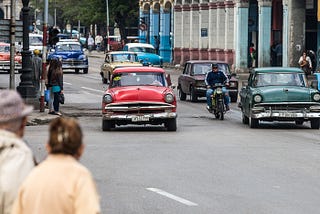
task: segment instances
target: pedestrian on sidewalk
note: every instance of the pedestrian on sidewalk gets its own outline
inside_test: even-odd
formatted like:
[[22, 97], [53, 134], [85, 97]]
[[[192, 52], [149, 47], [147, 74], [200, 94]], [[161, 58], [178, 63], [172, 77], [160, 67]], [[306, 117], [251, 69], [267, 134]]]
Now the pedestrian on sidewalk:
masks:
[[36, 49], [33, 52], [32, 60], [32, 64], [33, 78], [34, 85], [38, 94], [40, 93], [40, 81], [42, 74], [42, 60], [40, 56], [40, 50]]
[[249, 67], [254, 68], [256, 67], [256, 49], [254, 47], [254, 43], [251, 43], [250, 46], [249, 50], [251, 61], [251, 66]]
[[17, 199], [15, 201], [12, 214], [28, 214], [33, 213], [44, 214], [55, 214], [59, 213], [70, 214], [100, 214], [100, 207], [99, 198], [95, 183], [89, 170], [79, 162], [79, 160], [84, 150], [82, 130], [78, 122], [74, 118], [58, 117], [51, 121], [49, 128], [49, 140], [47, 145], [48, 157], [33, 170], [22, 185], [19, 191]]
[[60, 96], [61, 92], [63, 95], [63, 75], [62, 64], [60, 60], [56, 59], [52, 59], [50, 62], [48, 74], [48, 85], [50, 89], [50, 93], [49, 110], [49, 114], [59, 115], [60, 116], [62, 115], [59, 110], [60, 106]]
[[25, 128], [27, 121], [27, 116], [32, 112], [33, 108], [32, 106], [25, 105], [20, 95], [15, 90], [0, 90], [0, 214], [7, 214], [11, 213], [13, 203], [18, 193], [18, 188], [34, 166], [35, 164], [31, 150], [23, 139]]

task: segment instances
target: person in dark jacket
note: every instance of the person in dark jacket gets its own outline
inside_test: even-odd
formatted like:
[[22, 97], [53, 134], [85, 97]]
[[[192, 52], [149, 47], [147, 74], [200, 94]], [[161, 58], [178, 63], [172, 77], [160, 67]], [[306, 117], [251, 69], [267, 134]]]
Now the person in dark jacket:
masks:
[[[50, 86], [51, 90], [51, 94], [53, 94], [53, 107], [54, 111], [51, 111], [53, 110], [49, 108], [49, 114], [53, 114], [61, 116], [61, 112], [60, 114], [59, 109], [60, 102], [59, 101], [61, 92], [62, 94], [63, 92], [63, 79], [62, 62], [57, 59], [52, 59], [50, 62], [48, 74], [48, 85]], [[49, 97], [52, 98], [52, 96]]]
[[[212, 104], [211, 95], [213, 94], [214, 90], [213, 86], [218, 83], [229, 85], [228, 84], [229, 81], [227, 77], [223, 72], [218, 70], [218, 66], [217, 64], [213, 64], [212, 67], [212, 71], [207, 73], [206, 76], [205, 81], [207, 88], [206, 96], [207, 98], [207, 108], [210, 112], [212, 109]], [[222, 88], [224, 95], [224, 99], [227, 111], [231, 109], [229, 107], [230, 99], [227, 89], [224, 87]]]

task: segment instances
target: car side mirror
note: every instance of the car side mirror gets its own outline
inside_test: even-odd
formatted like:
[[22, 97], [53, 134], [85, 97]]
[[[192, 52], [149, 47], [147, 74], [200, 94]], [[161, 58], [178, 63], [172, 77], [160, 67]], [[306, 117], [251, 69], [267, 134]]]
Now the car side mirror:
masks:
[[319, 90], [318, 85], [318, 81], [316, 80], [312, 80], [311, 83], [311, 88], [313, 88]]

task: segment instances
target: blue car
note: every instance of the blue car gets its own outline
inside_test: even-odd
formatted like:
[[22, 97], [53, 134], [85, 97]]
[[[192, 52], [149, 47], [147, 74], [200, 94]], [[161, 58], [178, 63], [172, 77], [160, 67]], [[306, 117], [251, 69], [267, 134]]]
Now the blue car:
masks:
[[52, 59], [56, 58], [62, 61], [62, 69], [65, 70], [70, 69], [75, 70], [76, 73], [79, 73], [80, 70], [83, 70], [83, 73], [88, 73], [89, 64], [88, 63], [88, 58], [85, 54], [83, 50], [82, 45], [76, 40], [71, 39], [67, 39], [65, 40], [61, 40], [56, 44], [54, 48], [50, 49], [50, 51], [48, 55], [48, 62]]
[[160, 56], [156, 54], [156, 51], [153, 45], [144, 43], [128, 43], [124, 46], [123, 50], [126, 51], [136, 52], [138, 56], [139, 61], [145, 66], [156, 66], [163, 67], [163, 58]]

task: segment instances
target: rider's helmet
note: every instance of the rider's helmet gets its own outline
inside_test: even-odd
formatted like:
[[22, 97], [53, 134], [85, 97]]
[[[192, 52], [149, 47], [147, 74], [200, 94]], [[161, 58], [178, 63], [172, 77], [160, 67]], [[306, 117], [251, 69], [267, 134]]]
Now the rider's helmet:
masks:
[[34, 55], [39, 55], [40, 54], [40, 50], [36, 49], [33, 51]]
[[212, 69], [218, 68], [218, 65], [216, 64], [212, 64]]

